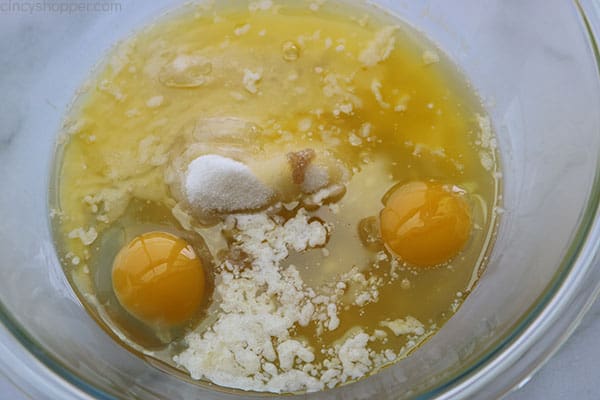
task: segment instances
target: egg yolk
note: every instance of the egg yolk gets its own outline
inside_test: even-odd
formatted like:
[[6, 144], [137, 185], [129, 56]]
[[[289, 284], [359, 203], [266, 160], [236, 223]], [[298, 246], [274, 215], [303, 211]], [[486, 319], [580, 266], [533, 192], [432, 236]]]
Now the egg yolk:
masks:
[[469, 238], [471, 230], [471, 218], [470, 209], [463, 195], [450, 190], [440, 183], [430, 182], [413, 182], [398, 187], [392, 191], [380, 215], [380, 226], [382, 238], [389, 249], [395, 253], [399, 258], [411, 265], [421, 267], [431, 267], [446, 263], [460, 252]]
[[168, 233], [160, 232], [151, 232], [137, 237], [122, 249], [114, 260], [112, 272], [112, 282], [114, 291], [119, 302], [129, 313], [141, 321], [150, 324], [175, 326], [187, 321], [198, 311], [205, 293], [205, 275], [201, 261], [192, 247], [184, 240]]

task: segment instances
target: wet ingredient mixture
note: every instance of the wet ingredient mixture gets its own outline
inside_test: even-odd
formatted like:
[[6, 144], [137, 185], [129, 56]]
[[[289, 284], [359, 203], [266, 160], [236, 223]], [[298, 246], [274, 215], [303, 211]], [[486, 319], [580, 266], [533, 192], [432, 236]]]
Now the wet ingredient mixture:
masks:
[[69, 281], [95, 319], [126, 346], [188, 373], [192, 379], [237, 389], [279, 393], [324, 390], [362, 378], [405, 357], [444, 325], [472, 289], [484, 264], [494, 231], [500, 179], [491, 124], [473, 90], [442, 52], [406, 24], [370, 6], [351, 6], [333, 1], [263, 1], [226, 1], [188, 6], [165, 17], [118, 45], [83, 87], [66, 120], [58, 151], [51, 207], [57, 247]]

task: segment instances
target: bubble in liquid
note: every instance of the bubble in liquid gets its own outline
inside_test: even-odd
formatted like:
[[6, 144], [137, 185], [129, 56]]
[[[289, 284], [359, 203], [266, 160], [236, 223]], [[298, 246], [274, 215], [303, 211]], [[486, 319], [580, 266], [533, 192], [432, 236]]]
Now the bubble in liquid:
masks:
[[381, 235], [379, 229], [379, 223], [377, 217], [372, 216], [362, 219], [359, 223], [358, 230], [359, 236], [364, 246], [370, 249], [379, 249], [382, 245]]
[[286, 41], [283, 45], [282, 47], [284, 60], [289, 61], [296, 61], [300, 56], [300, 49], [298, 45], [294, 42], [292, 41]]

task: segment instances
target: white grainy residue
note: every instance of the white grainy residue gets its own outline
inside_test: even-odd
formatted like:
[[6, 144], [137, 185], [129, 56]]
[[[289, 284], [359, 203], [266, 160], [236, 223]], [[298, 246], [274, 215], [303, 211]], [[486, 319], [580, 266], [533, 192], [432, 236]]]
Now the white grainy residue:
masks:
[[425, 333], [425, 329], [423, 324], [415, 318], [408, 315], [405, 319], [399, 319], [391, 321], [384, 321], [380, 322], [380, 325], [389, 329], [397, 336], [409, 334], [412, 334], [420, 336]]
[[490, 118], [486, 116], [477, 115], [478, 124], [480, 128], [479, 143], [481, 150], [479, 153], [482, 166], [488, 171], [492, 171], [494, 167], [495, 157], [495, 150], [497, 147], [497, 142], [493, 135]]
[[254, 94], [258, 93], [258, 89], [257, 84], [261, 81], [262, 77], [262, 73], [260, 71], [254, 72], [246, 68], [244, 71], [243, 83], [244, 87], [249, 93]]
[[234, 30], [234, 34], [237, 36], [241, 36], [244, 35], [250, 31], [251, 27], [251, 25], [250, 24], [246, 24], [244, 25], [239, 27]]
[[497, 147], [496, 140], [493, 135], [491, 124], [489, 117], [480, 115], [477, 115], [477, 119], [480, 130], [480, 137], [481, 147], [485, 149], [489, 149], [493, 150]]
[[90, 245], [97, 239], [98, 235], [97, 231], [92, 227], [87, 230], [80, 228], [75, 229], [68, 233], [68, 237], [71, 239], [78, 239], [86, 246]]
[[382, 87], [382, 83], [378, 80], [373, 80], [371, 86], [371, 90], [376, 100], [381, 107], [385, 109], [388, 109], [392, 106], [384, 100], [383, 95], [381, 91]]
[[282, 271], [279, 264], [287, 257], [290, 250], [301, 251], [316, 246], [324, 245], [327, 239], [327, 229], [318, 221], [310, 222], [306, 213], [302, 209], [296, 217], [282, 225], [264, 214], [234, 216], [236, 230], [235, 241], [240, 250], [254, 258], [252, 268], [244, 268], [226, 260], [222, 265], [215, 291], [220, 300], [218, 320], [203, 333], [190, 333], [185, 337], [189, 348], [174, 358], [177, 363], [186, 368], [194, 379], [208, 378], [213, 382], [224, 386], [248, 390], [279, 392], [292, 392], [301, 390], [316, 391], [323, 389], [323, 383], [300, 368], [310, 364], [314, 359], [314, 350], [298, 340], [292, 340], [289, 330], [304, 317], [301, 312], [315, 294], [306, 288], [296, 269], [291, 266]]
[[266, 205], [275, 194], [257, 178], [246, 165], [235, 160], [217, 155], [204, 155], [191, 162], [188, 168], [185, 178], [185, 191], [189, 204], [200, 213], [232, 212], [257, 209]]
[[357, 379], [369, 372], [373, 364], [370, 358], [367, 346], [370, 336], [361, 330], [359, 333], [345, 341], [338, 351], [340, 360], [342, 364], [342, 379]]
[[[218, 385], [245, 390], [264, 391], [276, 393], [305, 391], [314, 392], [365, 376], [375, 368], [389, 362], [392, 357], [384, 352], [376, 353], [367, 347], [372, 337], [361, 329], [341, 333], [342, 339], [334, 345], [320, 349], [312, 348], [305, 340], [294, 336], [295, 327], [314, 323], [332, 331], [340, 328], [338, 297], [319, 294], [305, 284], [296, 268], [291, 265], [284, 268], [283, 263], [291, 251], [301, 252], [326, 245], [329, 229], [326, 224], [312, 219], [304, 209], [300, 209], [294, 217], [286, 221], [262, 213], [229, 216], [225, 224], [233, 234], [232, 248], [252, 260], [250, 264], [226, 258], [217, 269], [215, 299], [217, 318], [211, 325], [188, 333], [185, 338], [187, 349], [174, 357], [176, 364], [188, 370], [193, 379], [207, 379]], [[317, 352], [326, 354], [325, 360], [317, 361]], [[345, 288], [346, 283], [338, 283], [336, 287]]]
[[378, 32], [373, 40], [368, 43], [367, 47], [363, 50], [359, 56], [359, 61], [368, 67], [374, 66], [388, 59], [395, 46], [396, 39], [394, 35], [399, 28], [396, 26], [388, 26]]
[[430, 50], [425, 50], [422, 55], [422, 59], [424, 64], [427, 65], [438, 63], [440, 60], [439, 56], [436, 51]]
[[259, 11], [265, 11], [271, 9], [273, 5], [273, 1], [271, 0], [258, 0], [260, 1], [251, 2], [249, 5], [249, 11], [254, 12], [261, 10]]
[[351, 133], [349, 137], [349, 141], [352, 146], [358, 146], [362, 145], [362, 139], [354, 133]]
[[154, 96], [147, 100], [146, 105], [147, 107], [151, 108], [155, 108], [159, 107], [163, 104], [164, 98], [162, 95], [156, 95], [158, 96]]

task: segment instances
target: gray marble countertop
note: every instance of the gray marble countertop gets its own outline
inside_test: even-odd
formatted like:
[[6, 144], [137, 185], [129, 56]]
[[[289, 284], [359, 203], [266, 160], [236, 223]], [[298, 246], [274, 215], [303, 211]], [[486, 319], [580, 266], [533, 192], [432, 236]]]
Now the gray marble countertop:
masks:
[[[597, 301], [585, 317], [581, 325], [561, 349], [531, 380], [528, 384], [508, 396], [505, 400], [530, 400], [534, 399], [553, 400], [575, 399], [580, 400], [597, 400], [600, 396], [600, 382], [598, 370], [600, 369], [600, 321], [600, 301]], [[0, 399], [23, 400], [28, 399], [6, 379], [0, 376]]]

